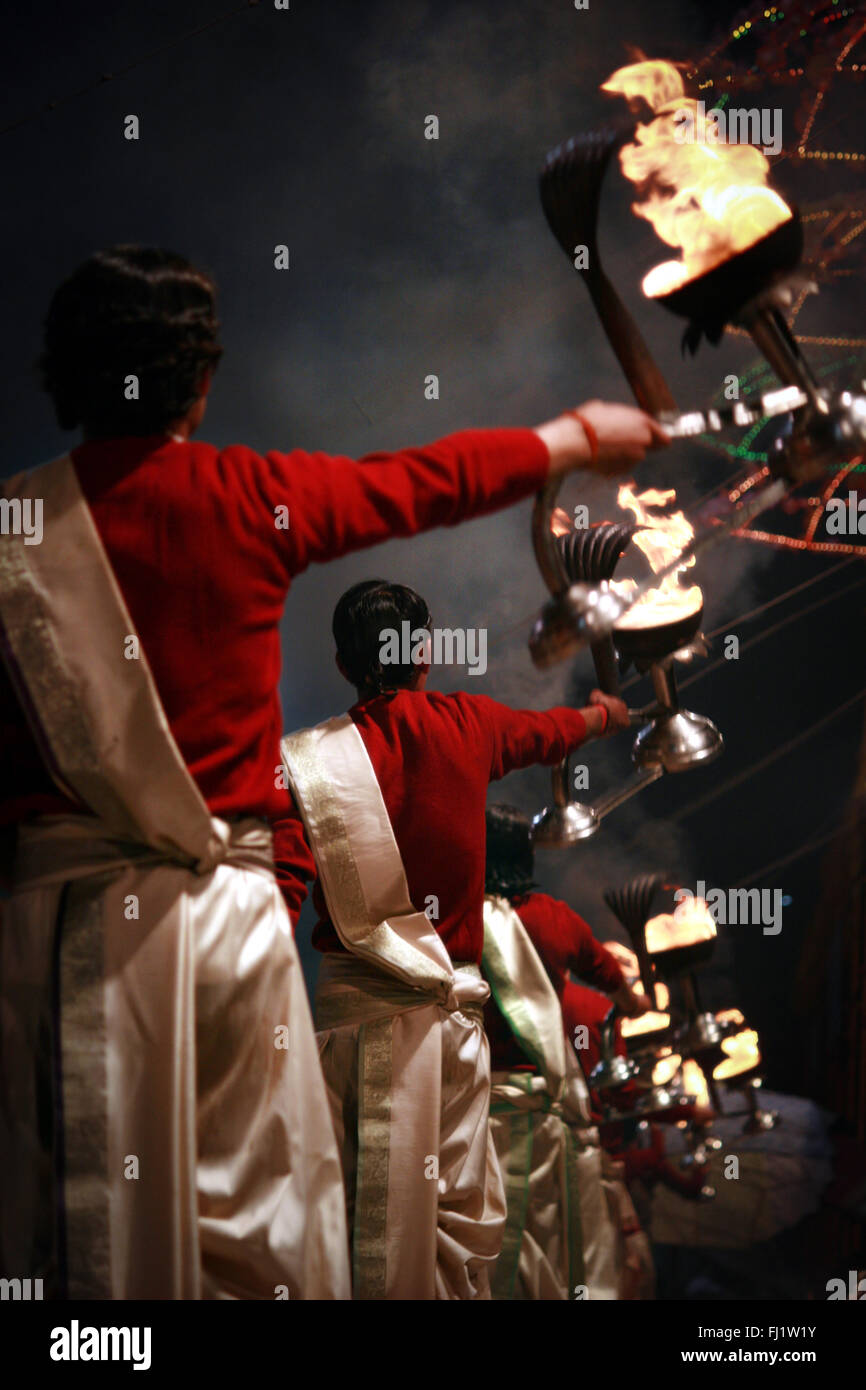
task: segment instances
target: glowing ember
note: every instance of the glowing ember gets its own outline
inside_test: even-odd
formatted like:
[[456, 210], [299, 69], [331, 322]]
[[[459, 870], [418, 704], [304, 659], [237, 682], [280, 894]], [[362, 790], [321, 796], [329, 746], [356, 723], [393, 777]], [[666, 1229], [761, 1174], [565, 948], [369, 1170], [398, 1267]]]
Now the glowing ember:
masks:
[[670, 1051], [666, 1051], [660, 1054], [654, 1066], [652, 1074], [652, 1082], [654, 1086], [667, 1086], [676, 1074], [682, 1064], [682, 1057]]
[[729, 1079], [756, 1067], [760, 1064], [761, 1057], [757, 1032], [747, 1028], [742, 1032], [722, 1040], [721, 1046], [727, 1057], [714, 1068], [713, 1075], [715, 1079], [722, 1080]]
[[[636, 1018], [623, 1018], [621, 1025], [621, 1032], [624, 1037], [635, 1036], [658, 1029], [670, 1027], [670, 1013], [652, 1010]], [[669, 989], [661, 982], [656, 985], [656, 1000], [662, 1010], [666, 1009], [669, 1003]], [[645, 994], [641, 981], [636, 981], [633, 986], [635, 993]]]
[[716, 1017], [717, 1021], [722, 1024], [730, 1023], [742, 1025], [746, 1022], [744, 1016], [739, 1009], [733, 1008], [732, 1009], [724, 1010], [717, 1012]]
[[681, 902], [673, 914], [661, 914], [649, 920], [646, 925], [646, 938], [648, 953], [655, 954], [696, 944], [701, 941], [713, 939], [716, 935], [716, 925], [705, 900], [692, 897]]
[[683, 1064], [682, 1073], [683, 1088], [687, 1095], [694, 1098], [698, 1106], [709, 1106], [710, 1102], [706, 1079], [700, 1066], [692, 1059], [686, 1059]]
[[681, 258], [659, 264], [643, 279], [643, 292], [652, 298], [666, 294], [721, 264], [770, 233], [793, 215], [782, 198], [767, 187], [768, 161], [758, 148], [746, 143], [721, 142], [718, 114], [686, 95], [680, 72], [670, 62], [646, 61], [618, 69], [602, 87], [604, 91], [646, 101], [656, 118], [637, 127], [633, 142], [622, 149], [619, 160], [625, 176], [639, 187], [640, 197], [632, 209], [651, 223], [660, 239], [681, 252]]
[[[694, 535], [693, 527], [680, 510], [660, 517], [655, 509], [669, 506], [677, 499], [675, 490], [649, 489], [640, 494], [636, 494], [634, 481], [619, 487], [617, 502], [621, 509], [631, 512], [642, 529], [634, 533], [633, 544], [644, 553], [653, 572], [657, 572], [674, 559]], [[676, 570], [664, 578], [658, 587], [645, 594], [617, 623], [617, 629], [651, 628], [677, 622], [697, 612], [704, 604], [700, 586], [683, 587], [678, 579], [696, 561], [692, 555]], [[611, 580], [611, 588], [627, 598], [636, 587], [636, 580]]]

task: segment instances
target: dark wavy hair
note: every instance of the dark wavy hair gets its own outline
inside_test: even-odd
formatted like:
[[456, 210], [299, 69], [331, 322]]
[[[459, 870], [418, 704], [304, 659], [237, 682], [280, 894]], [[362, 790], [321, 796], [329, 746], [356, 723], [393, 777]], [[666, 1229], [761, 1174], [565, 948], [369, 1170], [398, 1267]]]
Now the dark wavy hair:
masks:
[[380, 655], [387, 629], [401, 634], [401, 623], [408, 621], [411, 632], [423, 628], [429, 630], [431, 617], [428, 606], [422, 597], [409, 587], [379, 579], [372, 579], [355, 584], [341, 596], [334, 611], [332, 627], [338, 655], [348, 679], [359, 691], [376, 693], [408, 687], [418, 670], [417, 664], [382, 663]]
[[494, 804], [486, 809], [486, 853], [485, 892], [514, 901], [524, 896], [537, 886], [533, 880], [534, 862], [531, 822], [525, 814], [515, 807], [505, 804]]
[[[204, 374], [213, 370], [221, 357], [213, 280], [183, 257], [163, 249], [120, 244], [92, 255], [55, 291], [44, 324], [44, 347], [39, 363], [43, 384], [53, 401], [59, 425], [69, 430], [81, 424], [88, 434], [111, 437], [158, 433], [187, 413], [199, 395]], [[125, 399], [125, 379], [132, 374], [138, 378], [138, 399]]]

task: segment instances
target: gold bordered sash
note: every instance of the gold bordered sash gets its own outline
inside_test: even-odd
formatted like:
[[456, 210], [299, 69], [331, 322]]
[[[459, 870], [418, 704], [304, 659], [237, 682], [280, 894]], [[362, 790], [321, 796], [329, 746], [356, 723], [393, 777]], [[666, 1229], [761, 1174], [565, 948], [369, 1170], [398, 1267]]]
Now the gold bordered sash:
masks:
[[544, 1112], [555, 1112], [560, 1118], [565, 1155], [564, 1227], [568, 1257], [569, 1297], [576, 1286], [587, 1285], [592, 1300], [617, 1297], [618, 1239], [602, 1183], [601, 1154], [597, 1129], [592, 1125], [588, 1089], [580, 1067], [564, 1036], [560, 1003], [539, 956], [517, 913], [505, 899], [486, 897], [484, 908], [484, 946], [482, 966], [495, 1000], [526, 1057], [538, 1066], [539, 1075], [495, 1074], [492, 1079], [491, 1111], [509, 1125], [509, 1192], [508, 1223], [505, 1248], [510, 1256], [497, 1283], [497, 1291], [513, 1288], [525, 1226], [529, 1185], [533, 1169], [533, 1111], [541, 1125]]
[[[321, 967], [316, 1005], [317, 1024], [322, 1031], [347, 1025], [358, 1026], [358, 1145], [353, 1242], [354, 1298], [365, 1300], [389, 1296], [388, 1201], [393, 1119], [391, 1107], [395, 1079], [394, 1022], [398, 1013], [436, 1004], [450, 1011], [465, 1008], [470, 1019], [490, 993], [476, 966], [456, 966], [425, 913], [417, 911], [412, 903], [402, 859], [375, 772], [362, 738], [350, 716], [346, 715], [282, 739], [283, 761], [305, 824], [331, 920], [349, 954], [329, 954]], [[400, 1075], [410, 1061], [415, 1086], [437, 1095], [441, 1081], [441, 1045], [439, 1029], [432, 1024], [410, 1058], [400, 1057]]]
[[400, 852], [376, 776], [363, 740], [349, 714], [284, 737], [281, 746], [284, 764], [305, 824], [331, 919], [346, 949], [452, 1009], [463, 1002], [483, 1002], [489, 993], [486, 984], [467, 972], [456, 971], [446, 949], [426, 913], [417, 911], [412, 903]]
[[3, 482], [0, 492], [7, 499], [41, 501], [44, 530], [40, 544], [27, 544], [23, 535], [6, 534], [0, 538], [0, 617], [5, 661], [56, 783], [83, 803], [112, 830], [206, 871], [224, 855], [223, 822], [214, 821], [175, 744], [150, 670], [69, 456]]
[[539, 955], [518, 915], [506, 899], [487, 895], [484, 901], [484, 939], [482, 969], [496, 1003], [525, 1055], [536, 1065], [545, 1082], [551, 1102], [563, 1105], [571, 1123], [590, 1123], [588, 1091], [576, 1059], [571, 1055], [564, 1036], [560, 1003]]

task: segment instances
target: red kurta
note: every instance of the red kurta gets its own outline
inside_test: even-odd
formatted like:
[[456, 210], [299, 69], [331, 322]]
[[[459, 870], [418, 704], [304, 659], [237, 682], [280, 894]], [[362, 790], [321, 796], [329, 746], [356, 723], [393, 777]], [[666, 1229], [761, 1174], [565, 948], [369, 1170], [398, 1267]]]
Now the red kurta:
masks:
[[[611, 1007], [611, 1001], [608, 995], [568, 980], [561, 998], [564, 1030], [568, 1041], [573, 1046], [577, 1027], [586, 1026], [588, 1033], [588, 1047], [579, 1049], [578, 1054], [587, 1078], [601, 1059], [601, 1026]], [[628, 1055], [626, 1046], [617, 1025], [616, 1034], [616, 1052], [622, 1056]]]
[[[278, 690], [280, 670], [279, 623], [290, 581], [312, 563], [326, 561], [395, 536], [405, 536], [494, 511], [536, 491], [546, 479], [549, 458], [546, 446], [531, 430], [464, 431], [422, 448], [354, 460], [300, 451], [259, 455], [241, 445], [220, 450], [208, 443], [168, 441], [163, 437], [89, 441], [72, 452], [77, 475], [154, 676], [175, 740], [211, 811], [221, 816], [285, 817], [289, 797], [278, 784], [279, 739], [283, 731]], [[4, 671], [0, 666], [0, 825], [38, 814], [75, 809], [54, 789]], [[303, 860], [308, 857], [302, 843], [294, 851]]]
[[[586, 738], [586, 724], [579, 710], [564, 707], [542, 712], [510, 709], [484, 696], [403, 691], [382, 695], [357, 705], [350, 711], [373, 765], [404, 865], [411, 899], [418, 911], [426, 910], [454, 961], [480, 963], [483, 936], [482, 911], [485, 869], [485, 812], [488, 784], [517, 769], [537, 764], [557, 764]], [[321, 917], [312, 941], [321, 950], [342, 949], [317, 884], [313, 897]], [[284, 859], [287, 843], [294, 843], [292, 825], [276, 826], [276, 858]]]
[[[564, 902], [539, 892], [533, 892], [513, 904], [545, 967], [560, 1000], [567, 1037], [573, 1039], [573, 1025], [565, 1019], [566, 1001], [570, 991], [580, 989], [569, 981], [569, 971], [608, 994], [615, 992], [623, 982], [623, 975], [617, 960], [593, 935], [589, 924]], [[510, 1070], [528, 1063], [502, 1015], [491, 999], [485, 1009], [485, 1023], [491, 1047], [492, 1070]], [[579, 990], [582, 996], [593, 994], [591, 990]], [[576, 1022], [590, 1022], [581, 1016]]]

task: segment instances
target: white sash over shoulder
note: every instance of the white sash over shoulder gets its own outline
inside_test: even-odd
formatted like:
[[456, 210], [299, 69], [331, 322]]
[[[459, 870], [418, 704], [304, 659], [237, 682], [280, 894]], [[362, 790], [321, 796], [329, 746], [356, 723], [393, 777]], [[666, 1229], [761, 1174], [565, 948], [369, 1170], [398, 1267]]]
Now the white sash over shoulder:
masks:
[[[70, 1298], [271, 1298], [283, 1286], [293, 1298], [347, 1298], [350, 1284], [340, 1169], [301, 971], [284, 903], [274, 880], [270, 827], [256, 817], [228, 822], [212, 816], [175, 743], [144, 653], [71, 461], [67, 456], [5, 482], [0, 492], [9, 502], [39, 499], [43, 510], [42, 543], [26, 544], [19, 535], [0, 536], [0, 624], [5, 662], [53, 780], [90, 813], [40, 817], [19, 827], [12, 896], [4, 905], [0, 949], [5, 1087], [0, 1089], [0, 1261], [4, 1269], [61, 1277]], [[51, 1094], [58, 1128], [46, 1135], [45, 1094]], [[288, 1028], [292, 1036], [284, 1051], [273, 1039]], [[128, 1180], [131, 1159], [140, 1165], [141, 1181]]]
[[55, 781], [66, 794], [72, 794], [117, 835], [146, 844], [205, 873], [224, 857], [228, 828], [213, 819], [173, 739], [148, 663], [68, 455], [5, 481], [0, 489], [5, 499], [39, 499], [43, 508], [43, 536], [40, 544], [26, 544], [23, 535], [4, 535], [0, 541], [0, 618], [5, 662]]
[[308, 833], [330, 917], [344, 945], [355, 955], [452, 1010], [466, 1003], [483, 1003], [490, 992], [477, 973], [455, 968], [429, 917], [412, 904], [402, 860], [374, 769], [359, 731], [348, 714], [283, 738], [282, 757]]
[[520, 918], [508, 901], [502, 898], [487, 896], [484, 903], [484, 944], [482, 962], [484, 976], [490, 984], [496, 1003], [527, 1058], [535, 1064], [544, 1080], [549, 1101], [563, 1107], [571, 1123], [590, 1124], [589, 1094], [583, 1074], [564, 1036], [560, 1003], [543, 964]]
[[[345, 1091], [357, 1087], [357, 1161], [352, 1174], [354, 1217], [352, 1248], [355, 1299], [467, 1297], [469, 1287], [488, 1289], [487, 1268], [497, 1252], [504, 1205], [497, 1165], [487, 1135], [489, 1058], [481, 1008], [490, 991], [476, 963], [454, 964], [428, 916], [413, 905], [402, 859], [371, 759], [354, 722], [348, 714], [282, 740], [283, 759], [306, 826], [330, 916], [346, 951], [325, 954], [319, 974], [315, 1010], [324, 1070], [331, 1092], [336, 1124]], [[445, 1072], [458, 1056], [471, 1087], [444, 1117]], [[469, 1217], [469, 1199], [447, 1195], [471, 1152], [473, 1203], [483, 1194], [476, 1220]], [[423, 1176], [432, 1157], [440, 1163], [438, 1184]], [[353, 1048], [338, 1041], [343, 1030], [357, 1034]]]
[[[493, 1073], [491, 1095], [492, 1122], [506, 1187], [508, 1214], [501, 1255], [494, 1274], [494, 1297], [513, 1298], [517, 1278], [522, 1280], [524, 1297], [551, 1297], [550, 1287], [558, 1287], [558, 1297], [570, 1299], [576, 1286], [586, 1286], [592, 1299], [615, 1299], [620, 1258], [612, 1207], [604, 1184], [599, 1134], [592, 1121], [588, 1088], [576, 1056], [564, 1037], [561, 1006], [541, 959], [517, 913], [506, 899], [490, 896], [485, 899], [483, 969], [496, 1002], [524, 1054], [538, 1069], [536, 1076], [523, 1072]], [[552, 1152], [559, 1152], [559, 1162], [552, 1162]]]

